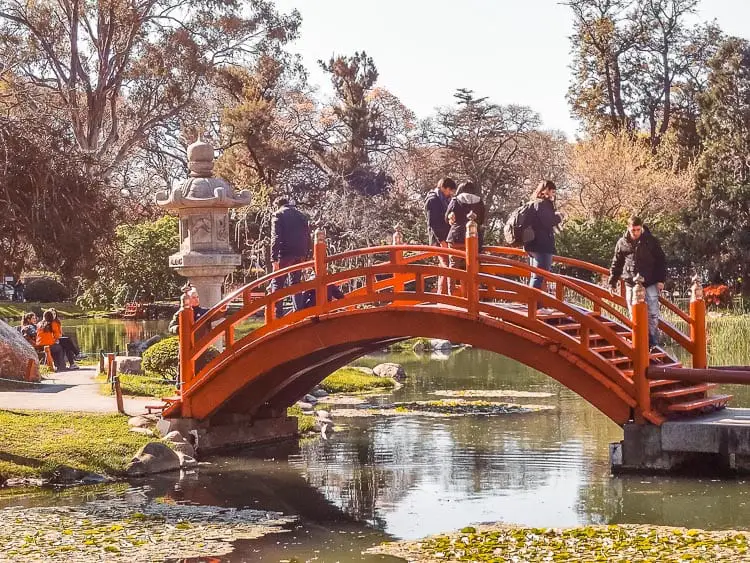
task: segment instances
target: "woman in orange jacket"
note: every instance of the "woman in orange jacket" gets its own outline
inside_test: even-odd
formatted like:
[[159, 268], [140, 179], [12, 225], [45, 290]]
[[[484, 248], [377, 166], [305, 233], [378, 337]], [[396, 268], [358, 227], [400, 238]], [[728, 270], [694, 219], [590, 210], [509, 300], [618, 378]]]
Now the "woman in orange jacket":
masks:
[[36, 348], [43, 348], [49, 345], [55, 366], [57, 372], [65, 370], [65, 358], [63, 348], [59, 345], [58, 340], [61, 335], [59, 324], [54, 322], [54, 314], [49, 310], [44, 312], [42, 321], [37, 324]]

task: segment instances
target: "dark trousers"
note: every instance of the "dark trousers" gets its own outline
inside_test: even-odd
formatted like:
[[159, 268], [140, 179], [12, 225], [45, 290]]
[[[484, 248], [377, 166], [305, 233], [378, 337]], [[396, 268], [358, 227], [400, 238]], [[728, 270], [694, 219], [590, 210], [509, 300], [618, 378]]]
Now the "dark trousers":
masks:
[[[300, 270], [287, 275], [284, 275], [274, 278], [269, 285], [269, 291], [272, 293], [288, 286], [297, 284], [301, 281], [302, 271]], [[279, 268], [282, 269], [304, 261], [304, 257], [294, 257], [292, 258], [281, 258], [279, 261]], [[303, 292], [293, 294], [293, 311], [303, 310], [305, 297]], [[278, 300], [275, 305], [276, 311], [276, 318], [280, 318], [284, 316], [283, 300]]]
[[79, 355], [80, 351], [72, 339], [65, 336], [59, 337], [58, 343], [62, 349], [67, 360], [71, 367], [75, 362], [76, 357]]

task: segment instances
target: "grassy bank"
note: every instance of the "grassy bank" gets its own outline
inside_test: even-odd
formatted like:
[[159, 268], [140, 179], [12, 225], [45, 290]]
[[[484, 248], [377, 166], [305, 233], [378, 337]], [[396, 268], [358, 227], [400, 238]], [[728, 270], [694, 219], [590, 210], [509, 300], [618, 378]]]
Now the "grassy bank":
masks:
[[361, 392], [379, 390], [392, 390], [395, 386], [395, 381], [389, 378], [383, 378], [365, 373], [360, 370], [352, 368], [342, 368], [327, 377], [320, 383], [320, 387], [329, 393], [344, 393]]
[[726, 315], [728, 316], [709, 317], [707, 322], [709, 363], [713, 365], [747, 365], [750, 361], [750, 315]]
[[[175, 393], [175, 386], [170, 384], [164, 383], [164, 380], [152, 377], [128, 374], [120, 374], [119, 377], [122, 391], [124, 395], [159, 398], [173, 396]], [[111, 384], [106, 382], [106, 375], [100, 375], [96, 378], [102, 383], [100, 390], [103, 395], [114, 395]]]
[[26, 312], [44, 310], [54, 307], [62, 318], [67, 318], [80, 316], [89, 313], [72, 302], [54, 302], [50, 303], [32, 302], [24, 302], [24, 303], [0, 301], [0, 318], [10, 319], [16, 321], [20, 324], [22, 315]]
[[727, 562], [748, 561], [748, 547], [750, 536], [747, 532], [725, 531], [719, 532], [639, 525], [591, 526], [561, 530], [555, 529], [496, 526], [478, 530], [470, 526], [454, 534], [437, 536], [418, 541], [387, 544], [367, 551], [392, 555], [419, 563], [438, 561], [524, 561], [529, 562], [556, 561], [649, 562], [685, 561], [696, 562]]
[[121, 474], [136, 451], [150, 441], [148, 437], [128, 431], [127, 416], [25, 411], [14, 411], [0, 410], [0, 481], [13, 477], [49, 477], [57, 466], [64, 465], [80, 470], [111, 475]]

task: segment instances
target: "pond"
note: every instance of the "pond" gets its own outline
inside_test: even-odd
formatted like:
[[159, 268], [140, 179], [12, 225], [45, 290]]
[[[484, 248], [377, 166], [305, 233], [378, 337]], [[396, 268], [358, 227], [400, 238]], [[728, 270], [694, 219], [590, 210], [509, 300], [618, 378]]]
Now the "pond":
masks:
[[[521, 404], [547, 405], [554, 408], [531, 413], [488, 417], [429, 418], [411, 417], [338, 419], [347, 427], [327, 440], [309, 439], [212, 459], [196, 473], [131, 482], [133, 489], [150, 496], [168, 496], [176, 501], [230, 507], [262, 508], [301, 516], [289, 532], [235, 543], [235, 552], [220, 561], [390, 561], [360, 554], [361, 550], [388, 539], [412, 539], [485, 521], [538, 526], [570, 526], [594, 523], [642, 523], [720, 529], [750, 527], [750, 490], [743, 479], [725, 480], [609, 475], [608, 444], [623, 437], [620, 429], [583, 400], [548, 377], [498, 355], [474, 349], [460, 349], [448, 355], [385, 354], [371, 360], [401, 362], [409, 378], [392, 397], [393, 401], [434, 400], [447, 390], [512, 390], [529, 396], [510, 399]], [[86, 322], [67, 321], [65, 327], [76, 328], [83, 350], [124, 348], [128, 338], [144, 339], [164, 329], [164, 323]], [[732, 406], [750, 406], [748, 389], [731, 389], [737, 397]], [[728, 357], [726, 362], [750, 364], [750, 357]], [[46, 497], [32, 501], [49, 504], [64, 501]]]

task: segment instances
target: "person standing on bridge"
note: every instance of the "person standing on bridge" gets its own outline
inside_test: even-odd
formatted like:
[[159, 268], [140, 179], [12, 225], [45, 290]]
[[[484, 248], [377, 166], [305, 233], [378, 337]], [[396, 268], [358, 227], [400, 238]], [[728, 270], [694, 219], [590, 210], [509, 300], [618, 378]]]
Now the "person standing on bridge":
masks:
[[[524, 248], [530, 258], [530, 266], [547, 271], [551, 269], [553, 257], [556, 251], [554, 229], [562, 222], [562, 215], [555, 209], [556, 186], [553, 181], [547, 179], [540, 182], [534, 192], [530, 203], [532, 208], [531, 221], [530, 225], [534, 233], [533, 239], [523, 244]], [[529, 285], [537, 289], [544, 290], [545, 286], [545, 278], [537, 273], [532, 273]]]
[[[305, 261], [311, 253], [311, 240], [309, 224], [307, 216], [296, 208], [287, 197], [278, 197], [275, 202], [276, 211], [272, 220], [271, 245], [271, 257], [273, 264], [273, 270], [276, 271]], [[286, 287], [288, 282], [292, 285], [297, 284], [301, 281], [302, 271], [298, 270], [290, 274], [277, 277], [272, 280], [268, 289], [272, 293]], [[304, 292], [293, 295], [293, 305], [294, 311], [303, 309], [305, 304]], [[275, 305], [276, 309], [276, 318], [280, 318], [284, 315], [283, 300], [278, 300]]]
[[613, 293], [616, 289], [618, 281], [621, 277], [626, 285], [626, 301], [629, 309], [632, 308], [635, 283], [636, 277], [640, 275], [644, 278], [649, 321], [649, 347], [659, 345], [659, 297], [666, 279], [666, 258], [659, 242], [645, 225], [640, 217], [633, 216], [629, 219], [627, 231], [617, 242], [610, 270], [609, 285]]
[[[438, 183], [436, 188], [428, 193], [425, 199], [424, 206], [428, 230], [430, 245], [448, 247], [447, 238], [450, 228], [446, 218], [448, 206], [456, 191], [456, 183], [452, 178], [444, 177]], [[448, 294], [448, 278], [441, 275], [438, 279], [438, 294]], [[446, 267], [450, 266], [447, 255], [438, 255], [439, 266]]]
[[[481, 252], [483, 241], [483, 228], [485, 213], [485, 207], [478, 189], [473, 182], [464, 182], [459, 185], [456, 195], [449, 203], [446, 214], [446, 219], [450, 226], [447, 238], [448, 247], [452, 249], [465, 250], [465, 240], [469, 215], [473, 212], [476, 216], [475, 220], [478, 226], [479, 248]], [[465, 260], [450, 255], [449, 264], [451, 268], [465, 269]], [[456, 281], [449, 279], [448, 286], [449, 294], [453, 295]]]

